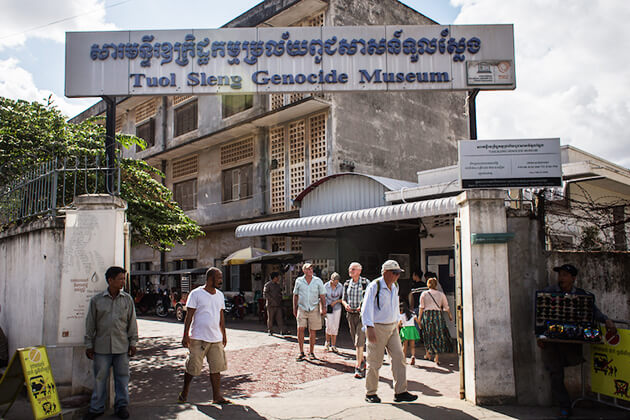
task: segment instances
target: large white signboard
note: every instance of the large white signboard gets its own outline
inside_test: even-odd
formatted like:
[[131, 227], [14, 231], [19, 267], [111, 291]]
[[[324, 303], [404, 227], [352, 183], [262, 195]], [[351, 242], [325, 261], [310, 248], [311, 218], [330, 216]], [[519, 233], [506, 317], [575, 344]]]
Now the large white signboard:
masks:
[[58, 335], [58, 343], [63, 344], [83, 344], [85, 332], [85, 322], [89, 301], [95, 294], [102, 292], [108, 287], [104, 276], [107, 268], [113, 265], [123, 266], [124, 253], [123, 230], [125, 215], [124, 210], [93, 210], [87, 211], [69, 210], [66, 215], [63, 264], [60, 291], [60, 309]]
[[494, 90], [515, 88], [513, 25], [435, 25], [413, 26], [386, 26], [251, 28], [121, 31], [115, 32], [71, 32], [66, 34], [66, 75], [65, 94], [69, 97], [99, 96], [266, 93], [271, 92], [319, 92], [341, 91], [466, 90], [474, 89]]
[[463, 140], [459, 142], [459, 155], [460, 185], [463, 189], [478, 188], [510, 188], [556, 186], [560, 186], [562, 179], [562, 169], [560, 149], [560, 138], [544, 139], [495, 140], [491, 141], [471, 140]]

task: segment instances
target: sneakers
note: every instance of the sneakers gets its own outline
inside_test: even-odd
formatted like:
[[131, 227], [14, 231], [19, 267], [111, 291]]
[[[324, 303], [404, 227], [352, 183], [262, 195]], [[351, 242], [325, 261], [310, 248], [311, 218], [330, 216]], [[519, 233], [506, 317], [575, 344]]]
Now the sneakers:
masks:
[[415, 356], [411, 358], [410, 365], [413, 365], [411, 366], [415, 365]]
[[317, 360], [317, 359], [314, 353], [310, 352], [308, 356], [309, 360]]
[[404, 393], [396, 394], [394, 396], [394, 401], [397, 402], [409, 402], [414, 401], [418, 398], [417, 395], [412, 394], [408, 392], [402, 392]]
[[381, 399], [375, 394], [371, 395], [366, 395], [365, 397], [365, 401], [369, 403], [380, 403], [381, 401]]
[[270, 330], [268, 330], [268, 334], [269, 336], [273, 336], [273, 332]]
[[363, 371], [359, 368], [355, 367], [354, 376], [355, 378], [360, 379], [363, 377], [362, 372]]
[[326, 343], [325, 346], [325, 352], [329, 352], [331, 349], [328, 343]]
[[122, 406], [124, 407], [120, 407], [115, 413], [118, 418], [123, 419], [128, 419], [130, 416], [129, 412], [127, 408], [127, 407]]
[[338, 349], [334, 346], [331, 346], [331, 351], [334, 353], [338, 353]]
[[297, 356], [296, 361], [301, 362], [299, 361], [304, 361], [306, 358], [305, 354], [302, 352]]

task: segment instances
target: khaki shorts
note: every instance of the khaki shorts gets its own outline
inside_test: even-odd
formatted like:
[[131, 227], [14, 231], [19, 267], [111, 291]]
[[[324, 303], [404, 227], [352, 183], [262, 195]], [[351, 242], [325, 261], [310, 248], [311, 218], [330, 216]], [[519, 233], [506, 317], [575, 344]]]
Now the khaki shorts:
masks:
[[192, 376], [198, 376], [201, 372], [203, 365], [204, 356], [209, 364], [210, 373], [218, 373], [227, 370], [227, 362], [225, 354], [224, 347], [222, 342], [215, 343], [211, 343], [190, 338], [189, 353], [185, 363], [186, 372]]
[[308, 326], [308, 330], [320, 330], [322, 327], [322, 316], [318, 306], [317, 308], [311, 311], [306, 311], [298, 307], [297, 320], [297, 326], [300, 328], [305, 328]]
[[365, 333], [362, 329], [363, 325], [362, 326], [361, 314], [358, 312], [347, 312], [346, 315], [348, 322], [351, 337], [353, 341], [355, 348], [361, 347], [365, 347], [366, 340]]

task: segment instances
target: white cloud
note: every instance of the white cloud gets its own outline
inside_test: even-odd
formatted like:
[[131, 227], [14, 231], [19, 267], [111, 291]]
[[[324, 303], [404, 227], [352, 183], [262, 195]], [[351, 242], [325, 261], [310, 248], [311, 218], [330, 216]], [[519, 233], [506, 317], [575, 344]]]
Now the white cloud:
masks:
[[455, 24], [475, 24], [514, 23], [517, 87], [514, 92], [481, 92], [477, 98], [477, 117], [479, 138], [560, 137], [563, 144], [570, 144], [625, 166], [630, 166], [627, 127], [630, 122], [630, 57], [623, 48], [630, 36], [630, 4], [625, 0], [509, 0], [452, 0], [453, 4], [462, 7]]
[[97, 99], [68, 99], [64, 97], [56, 95], [52, 91], [44, 89], [39, 89], [35, 84], [31, 73], [19, 66], [18, 60], [12, 58], [5, 60], [0, 60], [0, 96], [6, 97], [14, 100], [21, 99], [31, 102], [34, 101], [45, 103], [46, 99], [51, 95], [54, 102], [65, 115], [70, 117], [74, 116], [83, 111], [97, 101]]
[[115, 25], [105, 22], [105, 2], [100, 0], [56, 0], [52, 1], [32, 0], [3, 0], [0, 16], [0, 50], [7, 47], [23, 46], [28, 37], [48, 39], [63, 43], [66, 31], [97, 30], [111, 30], [116, 29]]

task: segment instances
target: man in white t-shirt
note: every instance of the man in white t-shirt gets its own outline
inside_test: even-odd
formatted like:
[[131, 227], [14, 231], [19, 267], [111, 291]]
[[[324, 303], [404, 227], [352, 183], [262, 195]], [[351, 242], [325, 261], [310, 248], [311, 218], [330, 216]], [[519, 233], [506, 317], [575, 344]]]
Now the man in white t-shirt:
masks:
[[206, 271], [206, 284], [195, 289], [190, 293], [186, 304], [187, 310], [182, 345], [190, 350], [185, 366], [184, 387], [178, 397], [178, 402], [186, 402], [190, 384], [193, 378], [201, 373], [204, 357], [208, 362], [213, 393], [213, 403], [222, 404], [231, 403], [221, 395], [220, 384], [220, 372], [227, 370], [227, 362], [224, 349], [227, 342], [224, 317], [225, 302], [223, 293], [219, 289], [222, 284], [222, 273], [218, 268], [212, 267]]

